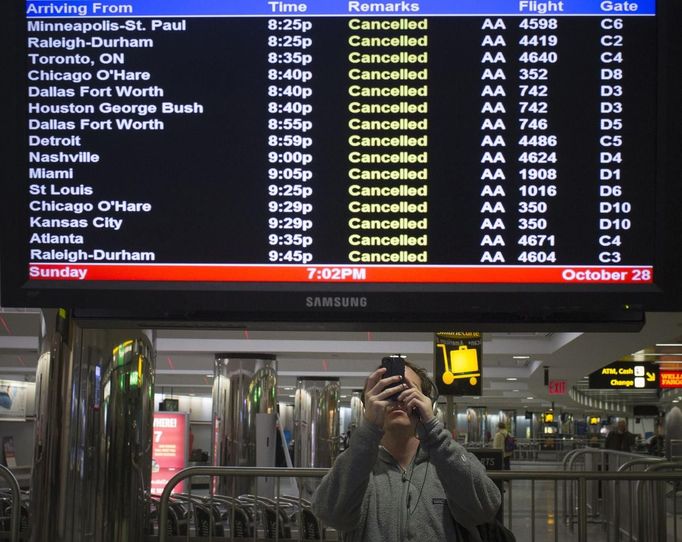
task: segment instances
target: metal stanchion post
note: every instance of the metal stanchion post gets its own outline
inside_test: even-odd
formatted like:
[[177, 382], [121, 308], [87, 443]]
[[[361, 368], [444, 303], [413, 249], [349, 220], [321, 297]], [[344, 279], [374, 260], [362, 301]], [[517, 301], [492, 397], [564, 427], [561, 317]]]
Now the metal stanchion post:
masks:
[[508, 527], [511, 531], [512, 527], [512, 480], [508, 480]]
[[558, 528], [559, 514], [558, 491], [558, 482], [556, 479], [553, 483], [554, 489], [554, 536], [555, 542], [558, 542]]
[[531, 480], [530, 483], [530, 539], [535, 542], [535, 480]]
[[578, 514], [579, 525], [578, 530], [578, 538], [579, 542], [587, 542], [587, 481], [585, 477], [581, 477], [578, 479], [579, 485]]

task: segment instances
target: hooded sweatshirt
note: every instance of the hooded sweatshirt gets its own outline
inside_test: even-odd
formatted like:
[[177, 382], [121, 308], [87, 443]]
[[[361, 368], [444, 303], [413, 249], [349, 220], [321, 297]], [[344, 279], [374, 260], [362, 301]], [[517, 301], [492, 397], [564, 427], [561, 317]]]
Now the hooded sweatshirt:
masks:
[[412, 464], [404, 470], [383, 447], [379, 447], [384, 431], [370, 423], [363, 423], [353, 434], [350, 447], [336, 459], [333, 467], [324, 478], [313, 496], [313, 512], [326, 524], [340, 531], [342, 540], [356, 542], [455, 541], [461, 539], [455, 521], [468, 530], [472, 541], [481, 541], [475, 525], [493, 520], [501, 501], [500, 492], [478, 460], [452, 439], [450, 434], [437, 419], [433, 418], [430, 422], [418, 424], [417, 430], [420, 446]]

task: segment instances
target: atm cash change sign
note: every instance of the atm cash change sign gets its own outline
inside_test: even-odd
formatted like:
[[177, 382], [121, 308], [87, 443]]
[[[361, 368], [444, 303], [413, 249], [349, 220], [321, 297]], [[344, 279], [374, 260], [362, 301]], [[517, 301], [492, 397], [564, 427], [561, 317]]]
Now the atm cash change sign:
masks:
[[653, 363], [643, 362], [615, 362], [600, 369], [594, 372], [589, 375], [589, 389], [658, 389], [659, 373], [657, 365]]

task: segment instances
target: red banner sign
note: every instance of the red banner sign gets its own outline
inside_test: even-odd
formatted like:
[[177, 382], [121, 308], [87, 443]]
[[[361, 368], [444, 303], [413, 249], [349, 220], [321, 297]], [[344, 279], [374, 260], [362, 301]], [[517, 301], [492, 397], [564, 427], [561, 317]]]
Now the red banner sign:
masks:
[[[153, 424], [152, 473], [151, 490], [152, 494], [161, 494], [169, 479], [179, 471], [187, 466], [188, 426], [186, 413], [155, 412]], [[180, 483], [173, 488], [173, 493], [182, 492], [184, 484]]]
[[659, 370], [659, 388], [682, 388], [682, 371], [664, 370]]
[[648, 284], [653, 282], [653, 272], [650, 266], [633, 267], [585, 266], [438, 266], [415, 265], [383, 266], [250, 265], [232, 264], [138, 264], [85, 263], [79, 262], [69, 264], [32, 262], [29, 266], [29, 276], [35, 280], [84, 281], [88, 280], [105, 281], [111, 280], [122, 281], [280, 282], [421, 283], [494, 283], [593, 284]]

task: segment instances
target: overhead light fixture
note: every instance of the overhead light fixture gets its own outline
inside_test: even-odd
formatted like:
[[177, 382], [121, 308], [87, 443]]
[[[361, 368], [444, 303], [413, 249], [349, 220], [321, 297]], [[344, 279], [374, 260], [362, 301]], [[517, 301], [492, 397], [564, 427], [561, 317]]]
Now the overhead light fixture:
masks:
[[205, 377], [208, 378], [214, 378], [214, 374], [206, 374]]
[[673, 399], [672, 403], [678, 403], [681, 401], [678, 399], [674, 400]]
[[531, 396], [532, 397], [526, 397], [527, 400], [532, 400], [535, 398]]
[[516, 381], [519, 379], [516, 377], [507, 377], [506, 380], [509, 381]]
[[524, 355], [516, 355], [518, 356], [513, 356], [513, 359], [530, 359], [530, 356]]
[[658, 347], [682, 347], [682, 344], [676, 343], [659, 343], [654, 346]]
[[515, 392], [519, 392], [521, 390], [515, 389], [511, 391]]

